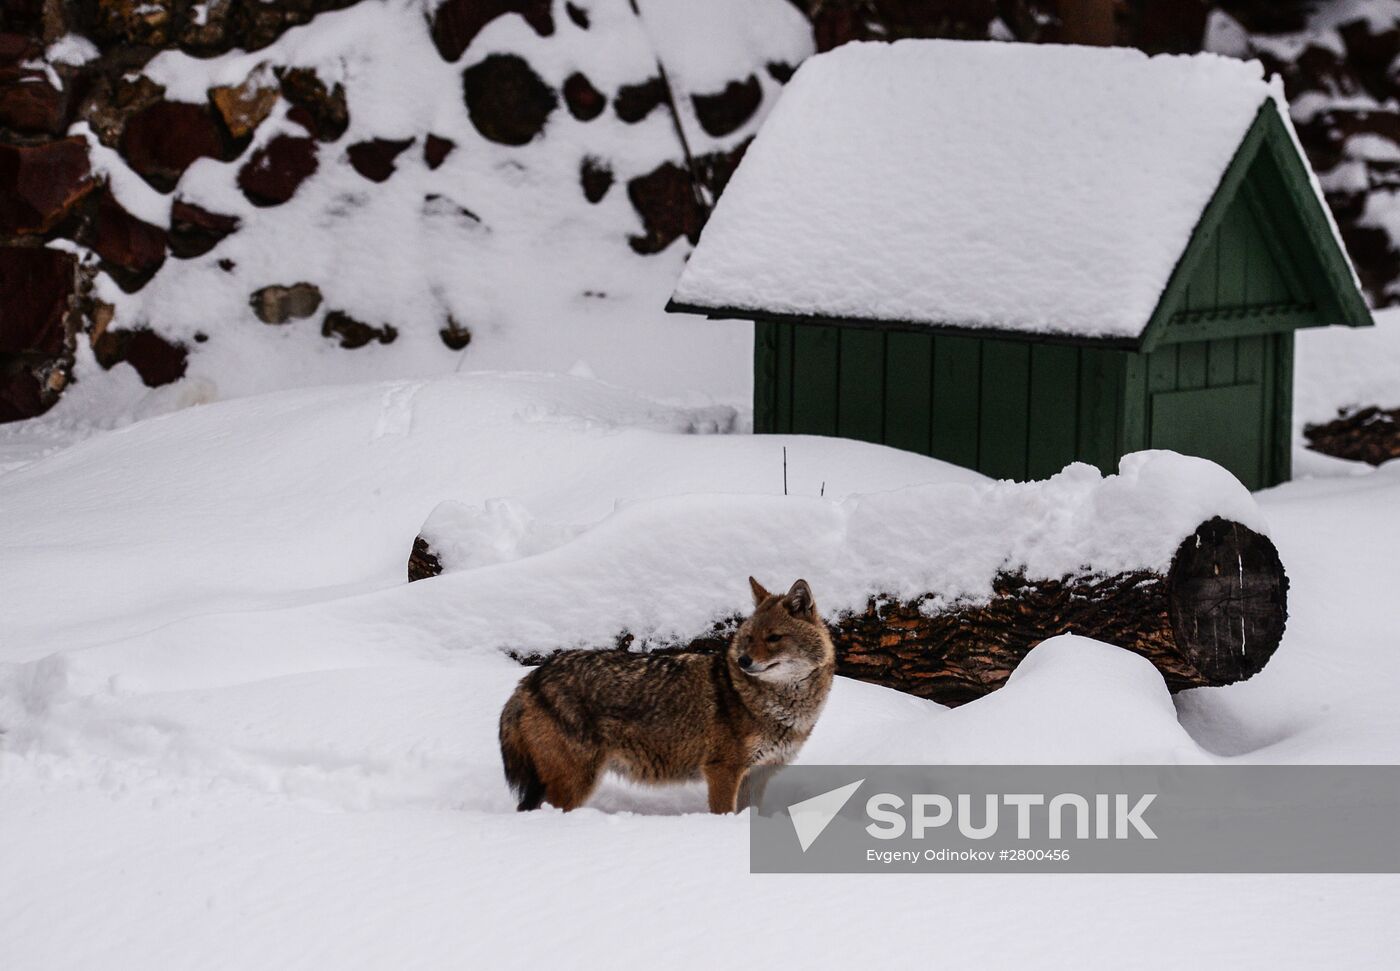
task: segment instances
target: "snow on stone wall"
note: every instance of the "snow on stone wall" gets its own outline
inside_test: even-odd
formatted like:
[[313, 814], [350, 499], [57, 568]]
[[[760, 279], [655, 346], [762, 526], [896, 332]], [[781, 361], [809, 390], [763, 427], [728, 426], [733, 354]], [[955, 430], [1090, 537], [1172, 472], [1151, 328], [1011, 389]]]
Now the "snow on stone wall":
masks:
[[[700, 6], [680, 0], [392, 0], [135, 4], [126, 0], [49, 4], [65, 18], [57, 25], [7, 0], [0, 50], [0, 234], [0, 291], [0, 421], [35, 414], [75, 383], [61, 411], [89, 420], [300, 384], [436, 373], [461, 368], [569, 368], [675, 395], [692, 387], [731, 402], [747, 398], [747, 336], [741, 326], [698, 332], [667, 321], [661, 309], [686, 251], [783, 81], [812, 50], [811, 26], [787, 0], [733, 0]], [[709, 381], [684, 380], [698, 369]]]
[[1320, 3], [1226, 3], [1211, 15], [1204, 44], [1210, 49], [1231, 56], [1256, 58], [1284, 80], [1295, 126], [1323, 188], [1370, 300], [1377, 306], [1400, 304], [1400, 3], [1395, 0], [1331, 0]]
[[[809, 53], [857, 39], [945, 37], [1051, 42], [1085, 39], [1065, 0], [380, 0], [0, 0], [0, 422], [40, 413], [66, 393], [58, 419], [118, 421], [188, 403], [310, 383], [506, 367], [570, 369], [665, 395], [741, 403], [749, 394], [748, 328], [667, 318], [660, 310], [709, 209], [787, 77]], [[1111, 37], [1150, 52], [1212, 50], [1260, 59], [1284, 76], [1298, 127], [1373, 303], [1400, 302], [1400, 131], [1397, 111], [1398, 0], [1303, 2], [1146, 0], [1119, 6]]]

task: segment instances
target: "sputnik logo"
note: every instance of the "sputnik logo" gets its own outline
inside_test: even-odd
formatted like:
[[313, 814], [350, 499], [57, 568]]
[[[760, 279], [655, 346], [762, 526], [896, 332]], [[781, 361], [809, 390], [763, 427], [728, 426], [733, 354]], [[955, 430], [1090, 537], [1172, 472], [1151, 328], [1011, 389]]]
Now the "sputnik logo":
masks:
[[861, 779], [788, 806], [788, 812], [802, 851], [804, 854], [828, 826], [865, 780]]

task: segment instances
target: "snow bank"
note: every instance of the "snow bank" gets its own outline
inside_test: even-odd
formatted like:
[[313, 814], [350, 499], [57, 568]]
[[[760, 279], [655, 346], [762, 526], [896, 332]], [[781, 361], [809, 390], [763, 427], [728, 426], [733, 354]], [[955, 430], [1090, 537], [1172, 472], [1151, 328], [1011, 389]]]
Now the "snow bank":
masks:
[[[300, 391], [191, 409], [69, 447], [41, 435], [0, 476], [0, 910], [7, 967], [456, 967], [468, 953], [486, 966], [549, 966], [565, 948], [575, 964], [652, 968], [663, 951], [679, 966], [900, 963], [929, 950], [929, 900], [939, 900], [938, 956], [947, 964], [1031, 967], [1094, 942], [1089, 967], [1170, 967], [1180, 956], [1143, 949], [1165, 927], [1185, 927], [1220, 966], [1393, 966], [1395, 881], [1388, 876], [1106, 875], [1055, 881], [928, 875], [913, 884], [874, 876], [772, 878], [784, 904], [763, 909], [763, 933], [713, 933], [755, 921], [746, 819], [702, 816], [702, 787], [642, 791], [610, 780], [582, 811], [516, 814], [501, 775], [495, 721], [523, 668], [475, 641], [482, 629], [452, 602], [512, 570], [546, 580], [539, 567], [589, 536], [532, 557], [541, 523], [595, 524], [631, 499], [699, 493], [708, 507], [749, 498], [853, 519], [870, 496], [950, 481], [992, 491], [978, 475], [907, 453], [835, 439], [694, 434], [726, 425], [717, 412], [667, 408], [587, 380], [466, 374], [456, 380]], [[1169, 762], [1398, 763], [1400, 658], [1394, 621], [1395, 549], [1400, 547], [1400, 466], [1356, 477], [1288, 483], [1259, 496], [1292, 581], [1286, 641], [1265, 671], [1244, 684], [1177, 695], [1186, 738], [1154, 669], [1132, 654], [1069, 636], [1039, 645], [1002, 691], [955, 709], [840, 678], [802, 758], [812, 763]], [[491, 497], [513, 497], [485, 520], [512, 523], [487, 563], [421, 584], [402, 582], [408, 537], [447, 495], [484, 512]], [[791, 500], [781, 498], [780, 446], [789, 447]], [[1137, 480], [1169, 482], [1153, 455]]]
[[[307, 389], [202, 406], [139, 423], [48, 455], [4, 475], [0, 505], [0, 660], [111, 641], [197, 613], [228, 612], [231, 626], [245, 622], [242, 611], [277, 611], [328, 596], [349, 596], [403, 584], [410, 543], [427, 516], [446, 496], [478, 506], [500, 498], [542, 523], [593, 525], [615, 511], [618, 503], [685, 493], [782, 495], [784, 446], [788, 455], [788, 487], [796, 495], [842, 499], [850, 495], [925, 483], [982, 481], [978, 474], [930, 458], [864, 443], [828, 438], [712, 434], [735, 428], [736, 412], [724, 407], [674, 408], [596, 381], [547, 375], [466, 374], [432, 381]], [[295, 658], [301, 643], [284, 632], [259, 636], [270, 653]], [[86, 590], [55, 615], [49, 596], [55, 590]], [[0, 440], [22, 437], [17, 427], [0, 432]]]
[[1005, 686], [985, 697], [952, 710], [908, 699], [893, 690], [838, 678], [829, 706], [801, 757], [808, 764], [1174, 764], [1212, 761], [1178, 723], [1172, 699], [1159, 672], [1147, 660], [1122, 649], [1080, 636], [1060, 635], [1038, 644], [1012, 673]]
[[1295, 426], [1331, 421], [1341, 411], [1356, 407], [1374, 405], [1386, 409], [1400, 407], [1400, 309], [1375, 312], [1376, 326], [1371, 328], [1330, 328], [1301, 330], [1296, 336], [1296, 355], [1294, 416]]
[[476, 509], [448, 505], [430, 516], [425, 532], [447, 569], [465, 571], [422, 583], [422, 613], [452, 616], [476, 649], [489, 646], [528, 651], [608, 644], [623, 629], [644, 640], [689, 639], [720, 618], [748, 609], [747, 575], [753, 574], [770, 587], [784, 586], [800, 575], [811, 582], [823, 613], [863, 608], [869, 596], [880, 593], [907, 600], [934, 592], [937, 605], [988, 601], [998, 572], [1023, 572], [1033, 580], [1145, 570], [1165, 573], [1178, 546], [1201, 522], [1219, 515], [1267, 533], [1267, 527], [1251, 496], [1228, 472], [1204, 460], [1161, 451], [1125, 456], [1118, 475], [1104, 477], [1093, 467], [1076, 463], [1047, 481], [937, 484], [831, 500], [808, 496], [688, 495], [623, 504], [609, 517], [582, 532], [565, 525], [531, 523], [516, 505], [498, 502]]
[[1145, 325], [1202, 212], [1261, 105], [1273, 95], [1260, 66], [1212, 55], [1148, 57], [1133, 50], [948, 41], [848, 44], [804, 62], [741, 164], [676, 286], [675, 300], [691, 305], [1114, 337], [1136, 337]]

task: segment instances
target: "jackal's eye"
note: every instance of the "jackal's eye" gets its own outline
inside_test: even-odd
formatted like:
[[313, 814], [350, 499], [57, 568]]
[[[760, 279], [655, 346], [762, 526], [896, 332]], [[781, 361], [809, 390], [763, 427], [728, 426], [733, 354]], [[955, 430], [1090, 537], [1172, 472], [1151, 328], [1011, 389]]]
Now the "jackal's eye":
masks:
[[765, 637], [765, 641], [769, 643], [775, 643], [781, 641], [784, 635], [775, 633], [774, 634], [770, 634]]

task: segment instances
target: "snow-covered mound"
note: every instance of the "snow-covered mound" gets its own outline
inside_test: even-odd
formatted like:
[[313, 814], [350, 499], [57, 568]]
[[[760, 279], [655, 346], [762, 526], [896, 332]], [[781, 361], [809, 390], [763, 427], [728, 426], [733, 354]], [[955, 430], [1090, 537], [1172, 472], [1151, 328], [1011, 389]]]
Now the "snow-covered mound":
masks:
[[903, 702], [892, 690], [839, 678], [827, 713], [803, 752], [802, 760], [814, 764], [868, 763], [877, 764], [1148, 764], [1210, 761], [1178, 722], [1173, 703], [1159, 672], [1145, 659], [1116, 647], [1076, 635], [1063, 635], [1044, 641], [1014, 670], [1005, 686], [984, 698], [955, 709]]
[[[0, 481], [0, 908], [7, 967], [454, 967], [464, 956], [502, 968], [559, 961], [647, 968], [664, 949], [677, 965], [831, 963], [834, 955], [894, 963], [928, 950], [929, 900], [938, 900], [942, 959], [987, 963], [986, 940], [999, 940], [994, 964], [1034, 966], [1050, 940], [1069, 950], [1091, 931], [1100, 964], [1143, 965], [1143, 940], [1177, 926], [1239, 966], [1340, 962], [1350, 967], [1388, 967], [1393, 896], [1372, 877], [1230, 877], [1222, 910], [1220, 880], [1121, 876], [1076, 878], [1046, 896], [1044, 882], [931, 876], [919, 885], [877, 877], [780, 879], [782, 905], [763, 908], [763, 933], [714, 934], [714, 927], [749, 927], [755, 914], [746, 819], [699, 816], [704, 794], [694, 787], [646, 791], [609, 781], [582, 811], [516, 814], [501, 775], [495, 721], [523, 668], [490, 648], [485, 623], [452, 599], [481, 605], [501, 574], [538, 569], [560, 598], [595, 581], [546, 571], [551, 558], [649, 508], [747, 509], [749, 503], [820, 507], [823, 480], [832, 506], [953, 486], [996, 491], [977, 475], [908, 453], [843, 440], [725, 435], [732, 412], [671, 408], [579, 378], [466, 375], [427, 383], [312, 389], [187, 409], [36, 458], [18, 447]], [[813, 763], [1164, 761], [1394, 762], [1400, 759], [1400, 658], [1391, 606], [1400, 529], [1400, 469], [1386, 467], [1364, 476], [1287, 484], [1258, 497], [1292, 580], [1288, 635], [1267, 669], [1245, 684], [1187, 692], [1171, 700], [1151, 665], [1121, 650], [1067, 636], [1039, 645], [1003, 690], [954, 710], [883, 688], [840, 680], [802, 758]], [[402, 575], [412, 533], [444, 496], [481, 511], [498, 546], [471, 569], [409, 585]], [[537, 523], [593, 527], [554, 549]], [[782, 499], [781, 445], [789, 448], [789, 498]], [[1028, 916], [1007, 936], [1006, 908]]]
[[[936, 482], [976, 482], [979, 475], [912, 453], [840, 439], [707, 434], [732, 430], [736, 415], [730, 408], [678, 409], [591, 380], [543, 375], [468, 374], [432, 381], [300, 390], [189, 409], [97, 437], [5, 475], [0, 513], [1, 658], [47, 654], [58, 644], [91, 643], [197, 612], [271, 609], [402, 585], [411, 542], [428, 513], [446, 496], [475, 503], [507, 498], [544, 522], [589, 525], [605, 519], [622, 503], [689, 493], [782, 496], [784, 446], [792, 495], [840, 501], [850, 495]], [[55, 616], [51, 594], [57, 590], [85, 590]], [[454, 639], [474, 640], [473, 631], [460, 627]], [[729, 578], [740, 594], [747, 572]], [[287, 627], [276, 642], [297, 636]]]
[[1299, 331], [1296, 336], [1297, 356], [1295, 375], [1294, 417], [1296, 427], [1330, 421], [1341, 412], [1369, 406], [1390, 409], [1400, 407], [1400, 309], [1376, 312], [1373, 328], [1332, 328]]
[[848, 45], [805, 61], [738, 169], [676, 287], [680, 305], [1112, 337], [1140, 336], [1213, 193], [1262, 106], [1283, 95], [1258, 66], [1213, 55], [1152, 57], [1130, 49], [913, 40]]

